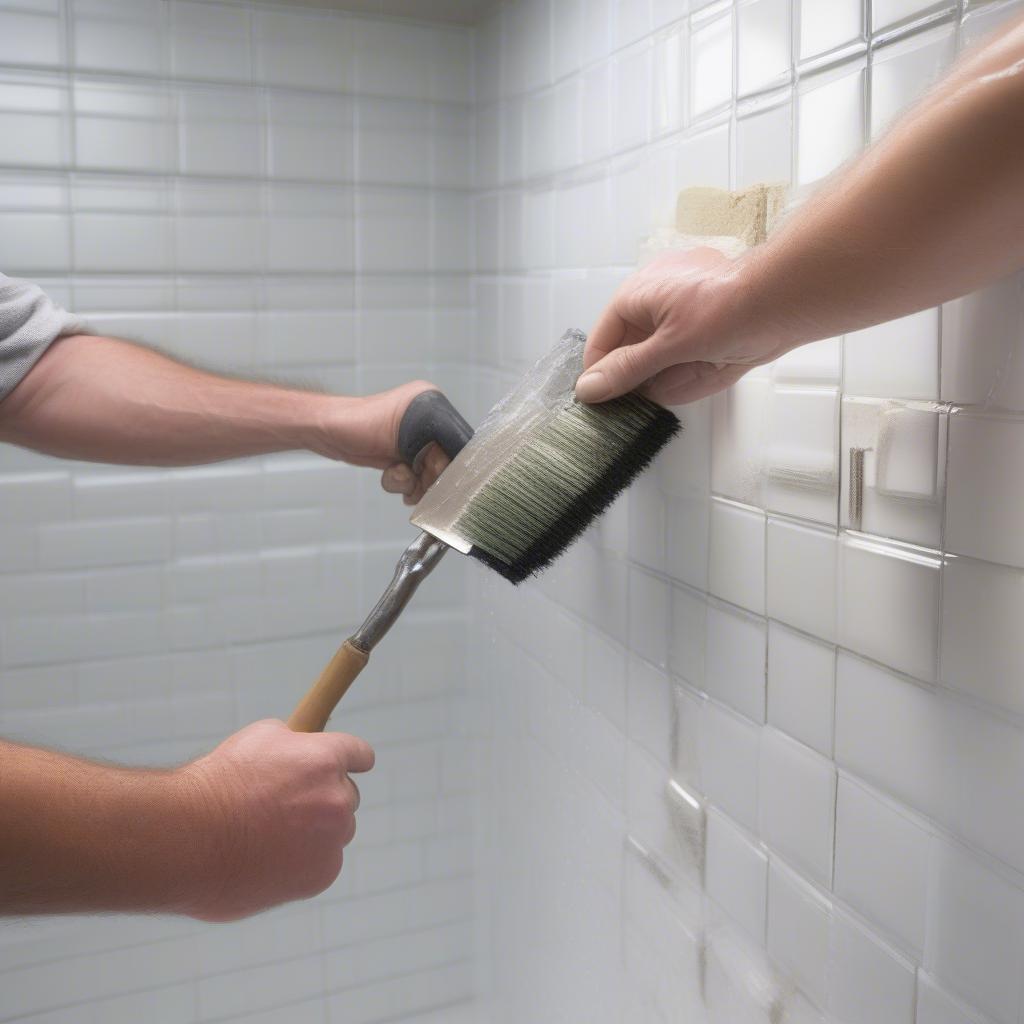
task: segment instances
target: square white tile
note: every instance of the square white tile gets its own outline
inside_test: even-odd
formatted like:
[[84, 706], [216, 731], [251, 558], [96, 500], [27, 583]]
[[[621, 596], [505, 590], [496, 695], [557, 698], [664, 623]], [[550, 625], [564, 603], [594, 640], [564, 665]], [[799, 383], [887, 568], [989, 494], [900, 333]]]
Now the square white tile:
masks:
[[808, 60], [862, 39], [864, 28], [863, 0], [800, 0], [795, 16], [799, 18], [799, 55], [801, 60]]
[[838, 390], [830, 388], [777, 385], [772, 390], [769, 406], [766, 445], [766, 504], [772, 510], [821, 522], [834, 524], [836, 520], [838, 488], [839, 404]]
[[791, 48], [791, 0], [750, 0], [739, 5], [737, 12], [738, 94], [742, 96], [777, 86], [789, 80], [792, 60]]
[[763, 181], [789, 185], [793, 177], [792, 145], [793, 127], [793, 103], [788, 100], [773, 106], [756, 109], [738, 117], [736, 137], [737, 187], [741, 189]]
[[939, 339], [939, 311], [934, 308], [846, 335], [844, 349], [844, 390], [848, 395], [891, 398], [936, 400], [938, 395]]
[[946, 556], [943, 569], [941, 676], [944, 683], [965, 693], [1016, 713], [1024, 713], [1024, 695], [1019, 682], [1024, 676], [1024, 636], [1020, 630], [1021, 616], [1024, 611], [1024, 571], [959, 556]]
[[705, 19], [691, 18], [690, 33], [690, 68], [689, 89], [691, 118], [698, 118], [724, 106], [732, 99], [733, 79], [733, 12], [721, 14], [715, 9], [712, 16]]
[[831, 913], [830, 901], [802, 877], [786, 867], [776, 858], [770, 858], [768, 897], [767, 948], [773, 960], [794, 979], [803, 991], [820, 1006], [827, 1001], [829, 936]]
[[840, 596], [838, 612], [839, 640], [842, 645], [926, 681], [935, 680], [938, 645], [938, 605], [940, 560], [934, 553], [845, 534], [840, 541]]
[[763, 512], [717, 498], [712, 498], [710, 523], [711, 537], [709, 560], [709, 588], [712, 594], [758, 614], [763, 614], [765, 606], [765, 516]]
[[710, 701], [704, 705], [700, 735], [700, 772], [705, 794], [712, 804], [720, 807], [751, 831], [757, 830], [758, 749], [760, 729], [748, 720]]
[[707, 846], [705, 876], [707, 892], [746, 933], [759, 944], [764, 940], [766, 918], [768, 858], [751, 835], [744, 832], [719, 811], [711, 809], [707, 817]]
[[830, 642], [835, 640], [838, 581], [837, 569], [838, 539], [834, 530], [816, 528], [769, 516], [767, 528], [767, 603], [768, 615]]
[[1024, 892], [987, 868], [964, 848], [946, 841], [937, 841], [932, 873], [929, 880], [930, 913], [925, 963], [936, 979], [1001, 1024], [1017, 1021], [1021, 1000], [1021, 976], [1017, 967], [1024, 952]]
[[922, 825], [888, 801], [849, 778], [841, 775], [838, 785], [835, 850], [835, 893], [879, 928], [892, 941], [918, 961], [922, 958], [927, 910], [927, 882], [931, 835]]
[[890, 949], [846, 913], [836, 908], [832, 920], [829, 956], [829, 991], [828, 1008], [838, 1019], [851, 1024], [875, 1024], [883, 1020], [890, 1024], [914, 1024], [915, 976], [913, 965]]
[[768, 682], [767, 719], [772, 725], [827, 757], [831, 757], [833, 746], [833, 723], [835, 688], [835, 648], [787, 628], [775, 622], [770, 622], [768, 636]]
[[1024, 507], [1024, 477], [1006, 470], [1015, 464], [1024, 451], [1024, 422], [1013, 418], [958, 413], [950, 418], [948, 477], [946, 504], [946, 546], [948, 551], [1024, 568], [1024, 537], [1017, 528], [1020, 510]]
[[727, 704], [755, 722], [763, 722], [765, 717], [765, 701], [766, 625], [763, 619], [739, 611], [728, 606], [712, 602], [706, 608], [706, 665], [704, 685], [706, 692]]
[[837, 69], [814, 75], [802, 80], [798, 92], [797, 125], [797, 181], [802, 186], [809, 185], [828, 175], [860, 151], [864, 143], [865, 118], [864, 61], [858, 59]]
[[980, 290], [942, 306], [941, 400], [962, 404], [1001, 407], [1017, 411], [1024, 410], [1024, 360], [1019, 356], [1024, 334], [1018, 329], [1024, 315], [1024, 275], [1012, 275]]
[[759, 832], [763, 841], [819, 884], [829, 887], [832, 875], [833, 829], [835, 817], [836, 775], [832, 762], [770, 727], [762, 732], [759, 789]]

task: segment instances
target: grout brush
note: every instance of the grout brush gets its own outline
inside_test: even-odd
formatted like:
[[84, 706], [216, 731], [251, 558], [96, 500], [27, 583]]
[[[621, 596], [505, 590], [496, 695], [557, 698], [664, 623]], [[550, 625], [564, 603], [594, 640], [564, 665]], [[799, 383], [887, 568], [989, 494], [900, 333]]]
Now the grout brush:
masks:
[[398, 448], [403, 459], [415, 465], [433, 441], [453, 460], [412, 512], [411, 522], [423, 531], [401, 556], [392, 581], [362, 626], [346, 640], [288, 721], [298, 732], [323, 730], [332, 711], [367, 662], [371, 651], [394, 623], [417, 588], [450, 548], [477, 558], [515, 585], [542, 570], [564, 551], [656, 455], [681, 427], [674, 414], [636, 392], [592, 407], [575, 400], [574, 385], [581, 370], [585, 335], [576, 330], [567, 332], [553, 351], [541, 359], [505, 398], [492, 409], [476, 434], [440, 392], [426, 392], [411, 402], [400, 427]]

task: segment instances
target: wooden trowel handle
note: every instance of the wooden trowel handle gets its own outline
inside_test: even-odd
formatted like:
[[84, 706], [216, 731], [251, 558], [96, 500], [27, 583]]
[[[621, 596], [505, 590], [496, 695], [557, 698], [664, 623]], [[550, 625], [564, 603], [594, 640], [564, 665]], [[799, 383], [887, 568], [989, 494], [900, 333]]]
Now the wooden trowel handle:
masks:
[[289, 727], [294, 731], [307, 732], [322, 732], [336, 706], [352, 683], [368, 662], [369, 655], [352, 644], [351, 640], [346, 640], [326, 666], [318, 679], [298, 704], [288, 720]]

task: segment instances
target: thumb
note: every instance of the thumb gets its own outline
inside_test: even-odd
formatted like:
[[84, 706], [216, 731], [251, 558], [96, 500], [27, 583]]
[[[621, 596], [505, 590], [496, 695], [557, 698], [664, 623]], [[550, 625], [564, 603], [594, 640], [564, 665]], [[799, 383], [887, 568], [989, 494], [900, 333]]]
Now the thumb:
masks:
[[669, 362], [655, 334], [644, 341], [619, 347], [610, 352], [591, 366], [581, 375], [576, 384], [575, 393], [579, 400], [586, 403], [598, 403], [620, 396], [637, 388], [667, 366]]

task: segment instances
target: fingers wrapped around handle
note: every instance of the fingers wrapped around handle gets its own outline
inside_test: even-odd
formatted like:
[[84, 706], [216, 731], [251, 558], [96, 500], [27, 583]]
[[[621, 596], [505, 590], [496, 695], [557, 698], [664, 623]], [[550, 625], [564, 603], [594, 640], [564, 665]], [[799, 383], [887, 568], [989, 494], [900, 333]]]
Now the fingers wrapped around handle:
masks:
[[416, 396], [408, 406], [401, 421], [398, 434], [398, 452], [403, 460], [418, 471], [418, 462], [431, 443], [436, 443], [450, 459], [454, 458], [473, 436], [473, 429], [443, 393], [436, 390], [427, 390]]

